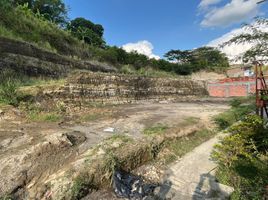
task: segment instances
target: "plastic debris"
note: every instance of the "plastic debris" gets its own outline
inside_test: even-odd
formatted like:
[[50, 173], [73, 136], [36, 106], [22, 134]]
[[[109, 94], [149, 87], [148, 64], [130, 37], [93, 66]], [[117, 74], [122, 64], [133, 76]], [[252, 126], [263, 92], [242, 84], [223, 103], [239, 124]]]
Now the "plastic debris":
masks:
[[116, 195], [120, 198], [126, 198], [134, 200], [140, 200], [152, 194], [157, 185], [151, 184], [147, 184], [143, 181], [141, 177], [136, 176], [126, 172], [124, 171], [118, 170], [114, 172], [113, 179], [113, 188]]
[[104, 128], [104, 132], [108, 132], [112, 133], [116, 130], [114, 128], [110, 127], [105, 129]]

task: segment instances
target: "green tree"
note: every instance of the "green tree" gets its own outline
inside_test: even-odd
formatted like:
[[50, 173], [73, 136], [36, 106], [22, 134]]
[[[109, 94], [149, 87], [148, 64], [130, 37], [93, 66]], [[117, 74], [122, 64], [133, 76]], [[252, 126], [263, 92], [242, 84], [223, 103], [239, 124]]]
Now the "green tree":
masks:
[[185, 70], [186, 72], [189, 71], [198, 71], [204, 69], [211, 70], [215, 70], [219, 71], [224, 70], [229, 67], [229, 63], [227, 58], [225, 54], [222, 53], [218, 50], [212, 47], [202, 47], [197, 49], [191, 50], [187, 50], [183, 51], [179, 50], [172, 50], [166, 53], [165, 56], [169, 61], [177, 62], [179, 64], [184, 66], [185, 67], [190, 68]]
[[32, 8], [33, 4], [33, 0], [13, 0], [13, 4], [16, 5], [23, 5], [27, 4], [29, 8]]
[[16, 5], [23, 5], [27, 4], [30, 9], [35, 13], [39, 13], [44, 16], [47, 20], [51, 21], [57, 24], [59, 24], [63, 26], [66, 25], [67, 21], [67, 9], [63, 1], [64, 0], [13, 0], [13, 4]]
[[259, 60], [263, 60], [263, 61], [267, 62], [268, 58], [267, 56], [268, 54], [268, 32], [266, 31], [265, 31], [264, 27], [267, 27], [268, 23], [268, 19], [266, 18], [257, 18], [254, 23], [250, 24], [245, 24], [243, 28], [248, 31], [244, 31], [244, 33], [237, 36], [233, 38], [227, 42], [222, 45], [222, 46], [226, 46], [232, 44], [250, 43], [253, 46], [247, 51], [246, 51], [242, 57], [243, 61], [247, 63], [247, 62], [251, 62]]
[[172, 50], [170, 51], [163, 56], [165, 57], [170, 61], [175, 61], [179, 63], [186, 63], [190, 62], [190, 61], [192, 58], [192, 51], [186, 50], [187, 51], [176, 50]]
[[95, 24], [87, 19], [81, 18], [77, 18], [73, 20], [68, 24], [67, 28], [73, 35], [79, 39], [84, 41], [88, 44], [99, 47], [105, 47], [105, 41], [103, 40], [104, 28], [101, 26], [103, 25]]

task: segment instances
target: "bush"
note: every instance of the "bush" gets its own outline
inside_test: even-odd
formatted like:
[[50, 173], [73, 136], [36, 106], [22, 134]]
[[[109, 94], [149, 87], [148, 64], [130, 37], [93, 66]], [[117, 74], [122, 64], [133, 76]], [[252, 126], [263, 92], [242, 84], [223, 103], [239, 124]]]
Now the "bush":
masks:
[[216, 145], [211, 157], [218, 163], [219, 167], [217, 171], [217, 177], [219, 181], [225, 184], [230, 185], [236, 189], [231, 199], [263, 199], [265, 191], [265, 188], [268, 184], [268, 157], [267, 153], [268, 145], [268, 130], [264, 126], [263, 120], [259, 117], [255, 115], [247, 115], [243, 121], [233, 126], [229, 129], [230, 135], [223, 139], [220, 144]]
[[5, 70], [0, 73], [0, 102], [11, 105], [16, 106], [18, 106], [20, 97], [21, 97], [20, 93], [18, 92], [19, 82], [16, 78], [16, 76], [14, 72], [9, 70]]

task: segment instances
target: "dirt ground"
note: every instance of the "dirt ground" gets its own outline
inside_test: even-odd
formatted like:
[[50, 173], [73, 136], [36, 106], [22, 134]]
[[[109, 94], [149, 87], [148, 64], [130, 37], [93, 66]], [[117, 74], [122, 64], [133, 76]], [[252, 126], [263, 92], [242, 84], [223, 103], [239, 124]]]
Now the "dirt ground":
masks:
[[211, 118], [229, 108], [226, 103], [218, 102], [178, 103], [173, 103], [163, 102], [161, 103], [149, 103], [115, 106], [98, 111], [101, 112], [109, 112], [110, 108], [113, 114], [108, 117], [88, 121], [79, 123], [73, 122], [64, 123], [40, 122], [30, 122], [25, 119], [18, 109], [10, 107], [2, 111], [0, 118], [0, 197], [8, 193], [19, 193], [23, 191], [25, 187], [29, 188], [36, 184], [40, 179], [44, 180], [52, 173], [67, 165], [81, 154], [90, 148], [95, 146], [103, 140], [117, 134], [124, 134], [135, 139], [142, 139], [144, 129], [160, 124], [170, 127], [177, 126], [186, 127], [194, 123], [200, 123], [211, 127]]

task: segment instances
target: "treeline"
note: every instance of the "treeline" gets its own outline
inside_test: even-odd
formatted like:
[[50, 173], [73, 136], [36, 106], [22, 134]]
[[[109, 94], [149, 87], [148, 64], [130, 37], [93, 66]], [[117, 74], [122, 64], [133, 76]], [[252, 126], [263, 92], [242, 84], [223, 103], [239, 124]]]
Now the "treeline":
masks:
[[[71, 20], [68, 19], [68, 11], [66, 6], [62, 0], [1, 0], [0, 5], [0, 35], [6, 36], [7, 35], [17, 38], [21, 38], [26, 41], [33, 42], [41, 46], [58, 53], [84, 59], [94, 59], [103, 62], [109, 63], [120, 68], [128, 64], [136, 70], [148, 67], [157, 70], [162, 70], [168, 72], [172, 72], [181, 75], [187, 75], [202, 69], [220, 71], [225, 69], [229, 66], [227, 58], [217, 50], [212, 48], [201, 48], [197, 50], [189, 51], [185, 52], [177, 50], [168, 52], [166, 55], [167, 60], [163, 59], [158, 60], [154, 59], [150, 59], [146, 56], [136, 52], [128, 53], [121, 48], [115, 46], [113, 47], [107, 45], [103, 37], [104, 33], [104, 29], [102, 25], [96, 24], [85, 18], [78, 18]], [[185, 54], [188, 58], [180, 58]]]
[[226, 70], [229, 66], [229, 62], [228, 59], [225, 54], [224, 54], [218, 50], [212, 47], [202, 47], [192, 50], [187, 50], [183, 51], [179, 50], [172, 50], [165, 54], [165, 56], [169, 61], [176, 62], [181, 64], [188, 68], [189, 71], [193, 72], [201, 70], [222, 71]]

